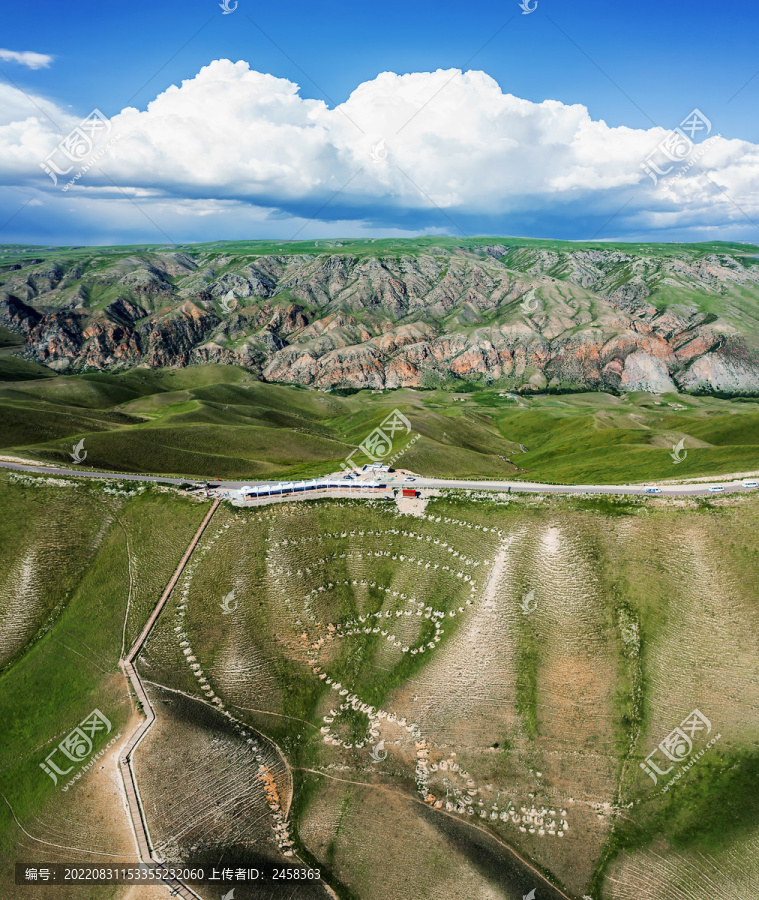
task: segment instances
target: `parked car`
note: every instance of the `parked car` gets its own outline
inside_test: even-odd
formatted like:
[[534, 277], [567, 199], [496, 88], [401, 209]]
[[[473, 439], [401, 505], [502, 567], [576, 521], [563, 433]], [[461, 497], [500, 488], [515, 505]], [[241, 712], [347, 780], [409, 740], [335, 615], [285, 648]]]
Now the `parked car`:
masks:
[[659, 494], [662, 492], [660, 487], [648, 487], [646, 488], [645, 489], [645, 493], [648, 494]]
[[710, 486], [709, 488], [709, 492], [716, 493], [720, 492], [724, 492], [725, 488], [722, 486]]

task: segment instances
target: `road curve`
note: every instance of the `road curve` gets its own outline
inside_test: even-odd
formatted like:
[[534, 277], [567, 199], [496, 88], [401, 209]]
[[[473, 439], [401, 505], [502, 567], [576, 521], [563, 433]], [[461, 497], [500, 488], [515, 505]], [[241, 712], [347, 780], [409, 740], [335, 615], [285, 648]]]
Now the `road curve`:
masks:
[[[714, 481], [697, 483], [634, 484], [622, 485], [549, 484], [519, 481], [447, 479], [418, 476], [407, 486], [436, 489], [441, 488], [486, 491], [566, 494], [581, 493], [611, 495], [645, 495], [646, 489], [655, 486], [659, 487], [661, 496], [685, 496], [710, 494], [710, 487], [721, 487], [726, 492], [744, 492], [755, 488], [744, 488], [741, 480], [720, 480], [718, 475]], [[200, 482], [204, 479], [96, 471], [83, 469], [5, 462], [0, 462], [0, 468], [39, 474], [170, 484], [177, 485], [190, 482]], [[214, 481], [221, 489], [236, 490], [244, 486], [254, 486], [271, 484], [272, 480]], [[396, 474], [384, 478], [390, 488], [401, 488], [404, 484], [404, 476]]]

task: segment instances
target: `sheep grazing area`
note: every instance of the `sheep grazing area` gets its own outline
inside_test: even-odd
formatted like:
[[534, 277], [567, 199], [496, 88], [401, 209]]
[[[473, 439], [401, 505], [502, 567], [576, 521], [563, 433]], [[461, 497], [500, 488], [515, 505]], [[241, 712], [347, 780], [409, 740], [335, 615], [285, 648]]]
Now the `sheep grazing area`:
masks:
[[[411, 511], [382, 500], [319, 500], [244, 508], [218, 507], [135, 662], [157, 719], [134, 755], [134, 768], [153, 845], [162, 859], [174, 864], [310, 866], [322, 872], [323, 884], [236, 888], [235, 897], [465, 900], [591, 898], [595, 900], [755, 900], [759, 895], [759, 606], [757, 543], [759, 498], [751, 495], [672, 499], [483, 494], [450, 491]], [[5, 478], [0, 488], [13, 515], [28, 515], [26, 542], [5, 525], [10, 550], [3, 569], [29, 600], [26, 617], [15, 617], [19, 591], [5, 589], [0, 614], [12, 622], [0, 697], [10, 736], [0, 751], [3, 898], [23, 895], [12, 883], [12, 861], [44, 851], [46, 862], [70, 857], [69, 847], [133, 861], [135, 850], [115, 770], [106, 757], [64, 794], [38, 767], [55, 744], [95, 706], [128, 735], [141, 716], [118, 668], [118, 658], [143, 625], [208, 507], [169, 491], [120, 492]], [[85, 900], [87, 890], [37, 888], [35, 896]], [[99, 888], [97, 896], [134, 900], [133, 888]], [[200, 886], [202, 900], [220, 896], [219, 889]], [[54, 518], [48, 530], [32, 498]], [[77, 553], [83, 565], [57, 563]]]

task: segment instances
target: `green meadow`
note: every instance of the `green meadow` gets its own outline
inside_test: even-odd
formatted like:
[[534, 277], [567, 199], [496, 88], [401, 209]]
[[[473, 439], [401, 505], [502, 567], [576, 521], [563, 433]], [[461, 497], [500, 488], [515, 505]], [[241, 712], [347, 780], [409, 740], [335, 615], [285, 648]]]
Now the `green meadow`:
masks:
[[[396, 437], [392, 452], [405, 451], [395, 465], [426, 476], [514, 478], [560, 483], [636, 482], [755, 471], [759, 460], [759, 399], [637, 393], [619, 396], [601, 393], [538, 394], [515, 398], [495, 389], [469, 386], [465, 391], [405, 389], [381, 392], [323, 392], [307, 387], [264, 383], [237, 367], [215, 366], [58, 376], [27, 361], [5, 356], [0, 358], [0, 453], [61, 465], [70, 465], [73, 446], [83, 439], [87, 456], [81, 467], [119, 472], [165, 474], [193, 477], [246, 479], [308, 477], [333, 471], [396, 407], [410, 420], [411, 434]], [[670, 453], [682, 439], [686, 454], [676, 463]], [[360, 463], [369, 459], [359, 452], [353, 460]]]
[[[16, 819], [36, 838], [55, 841], [55, 834], [37, 827], [44, 820], [54, 828], [70, 826], [83, 834], [98, 826], [88, 820], [82, 800], [99, 774], [93, 769], [66, 794], [60, 789], [78, 772], [80, 765], [55, 785], [39, 765], [58, 743], [96, 708], [111, 721], [110, 738], [124, 730], [131, 713], [129, 696], [118, 663], [124, 649], [140, 630], [207, 509], [159, 488], [120, 489], [114, 484], [83, 485], [64, 480], [51, 484], [45, 479], [2, 473], [0, 477], [0, 542], [4, 549], [0, 570], [5, 588], [0, 601], [4, 640], [13, 637], [13, 649], [0, 660], [0, 716], [4, 724], [0, 760], [0, 849], [5, 870], [16, 854], [21, 839]], [[103, 748], [110, 737], [100, 734], [93, 741], [93, 753]], [[16, 599], [22, 601], [26, 615], [12, 615]], [[31, 567], [33, 578], [24, 576]]]

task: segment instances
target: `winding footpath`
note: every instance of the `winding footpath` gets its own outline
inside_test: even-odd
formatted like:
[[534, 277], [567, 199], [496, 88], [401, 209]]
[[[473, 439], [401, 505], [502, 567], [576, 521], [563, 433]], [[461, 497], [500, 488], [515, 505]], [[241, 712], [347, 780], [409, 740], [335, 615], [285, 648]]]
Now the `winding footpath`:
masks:
[[[133, 765], [133, 753], [155, 721], [155, 712], [145, 691], [134, 663], [207, 526], [220, 504], [220, 500], [215, 500], [193, 538], [142, 631], [121, 663], [122, 669], [129, 680], [145, 715], [144, 719], [125, 744], [119, 762], [140, 861], [149, 868], [166, 869], [162, 862], [154, 858], [148, 827], [140, 797]], [[166, 878], [162, 883], [171, 889], [175, 895], [191, 900], [202, 900], [193, 890], [178, 879]]]

